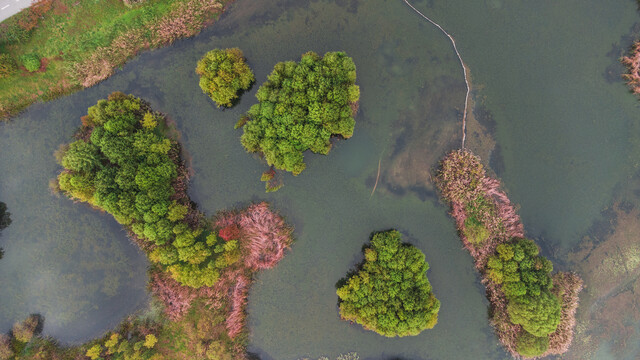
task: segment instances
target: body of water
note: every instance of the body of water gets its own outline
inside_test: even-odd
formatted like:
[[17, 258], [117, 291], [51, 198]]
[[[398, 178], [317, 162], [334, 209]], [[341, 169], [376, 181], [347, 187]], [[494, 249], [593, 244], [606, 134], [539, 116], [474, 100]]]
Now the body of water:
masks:
[[[143, 302], [144, 262], [112, 219], [86, 206], [50, 196], [46, 184], [58, 170], [51, 154], [60, 143], [67, 141], [87, 108], [113, 91], [123, 91], [144, 98], [175, 121], [194, 173], [189, 194], [206, 214], [255, 201], [269, 200], [295, 227], [296, 242], [290, 254], [274, 269], [261, 274], [252, 288], [249, 305], [250, 349], [264, 360], [330, 356], [355, 350], [363, 359], [501, 359], [507, 357], [487, 321], [487, 301], [469, 255], [462, 249], [447, 208], [438, 201], [428, 177], [440, 157], [460, 145], [462, 112], [465, 90], [462, 71], [448, 38], [399, 0], [357, 1], [237, 0], [219, 22], [193, 39], [179, 41], [170, 47], [142, 54], [100, 85], [51, 103], [35, 105], [13, 122], [0, 126], [0, 199], [7, 204], [14, 220], [0, 240], [7, 254], [0, 262], [0, 286], [13, 289], [0, 294], [0, 318], [6, 329], [15, 320], [31, 312], [45, 312], [46, 324], [81, 324], [89, 317], [95, 331], [104, 331]], [[619, 187], [632, 179], [636, 170], [638, 103], [618, 78], [622, 69], [617, 63], [639, 18], [633, 0], [610, 3], [568, 0], [536, 3], [521, 0], [451, 1], [422, 0], [414, 5], [453, 34], [472, 75], [476, 114], [484, 131], [480, 136], [497, 141], [496, 149], [471, 149], [493, 155], [485, 159], [502, 178], [512, 200], [520, 204], [525, 230], [562, 269], [572, 265], [569, 257], [615, 199]], [[307, 169], [297, 177], [285, 175], [285, 188], [267, 195], [259, 178], [267, 165], [255, 155], [247, 154], [238, 141], [242, 131], [232, 129], [236, 121], [255, 101], [254, 93], [277, 62], [297, 59], [310, 49], [321, 54], [342, 49], [355, 60], [362, 95], [353, 138], [336, 142], [328, 156], [306, 154]], [[385, 338], [339, 319], [334, 284], [362, 259], [360, 250], [373, 231], [400, 229], [406, 240], [422, 250], [431, 266], [428, 276], [441, 305], [438, 326], [417, 336], [399, 339]], [[210, 49], [240, 46], [256, 74], [257, 83], [232, 110], [219, 110], [200, 89], [194, 69], [199, 58]], [[63, 330], [45, 325], [45, 331], [66, 340], [92, 335], [70, 325]], [[599, 359], [612, 357], [609, 344], [590, 343]], [[382, 177], [375, 193], [371, 195], [380, 160]], [[582, 341], [595, 323], [583, 323]], [[69, 312], [70, 303], [83, 310], [78, 316]], [[34, 294], [34, 303], [21, 301]], [[108, 313], [110, 306], [122, 312]], [[632, 348], [622, 356], [634, 356]]]

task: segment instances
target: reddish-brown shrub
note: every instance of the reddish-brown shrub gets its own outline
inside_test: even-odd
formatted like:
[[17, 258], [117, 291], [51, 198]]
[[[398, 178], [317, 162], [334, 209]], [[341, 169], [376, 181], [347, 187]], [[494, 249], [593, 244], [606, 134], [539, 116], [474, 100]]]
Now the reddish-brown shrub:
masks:
[[219, 232], [219, 236], [224, 240], [227, 241], [232, 240], [236, 240], [240, 238], [240, 229], [237, 224], [229, 224], [221, 229]]
[[34, 29], [38, 24], [40, 18], [52, 8], [53, 0], [35, 0], [32, 4], [26, 11], [26, 15], [23, 16], [21, 15], [18, 21], [18, 25], [27, 31]]

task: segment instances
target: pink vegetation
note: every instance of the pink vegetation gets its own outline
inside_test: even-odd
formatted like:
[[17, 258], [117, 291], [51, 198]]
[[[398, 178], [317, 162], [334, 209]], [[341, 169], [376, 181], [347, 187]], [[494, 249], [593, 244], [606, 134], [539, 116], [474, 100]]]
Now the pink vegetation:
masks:
[[[464, 246], [474, 258], [476, 267], [481, 272], [484, 268], [489, 256], [493, 254], [497, 245], [509, 241], [514, 237], [519, 238], [524, 237], [524, 229], [516, 210], [506, 195], [500, 188], [499, 180], [487, 177], [478, 157], [467, 151], [462, 150], [449, 153], [441, 163], [441, 168], [438, 173], [436, 182], [441, 191], [444, 198], [451, 203], [451, 214], [454, 219]], [[464, 224], [468, 216], [465, 205], [482, 196], [493, 204], [493, 211], [484, 211], [481, 215], [482, 223], [490, 233], [489, 238], [483, 242], [481, 246], [477, 246], [469, 242], [464, 235], [465, 228]]]
[[196, 293], [193, 289], [182, 285], [169, 276], [167, 273], [161, 272], [154, 272], [150, 282], [151, 289], [155, 296], [164, 303], [166, 315], [172, 320], [178, 320], [187, 313], [191, 306], [192, 301], [196, 298]]
[[285, 250], [289, 248], [292, 240], [291, 234], [292, 230], [284, 221], [282, 217], [270, 210], [267, 203], [263, 202], [258, 204], [251, 205], [248, 209], [239, 214], [238, 222], [243, 232], [246, 243], [245, 245], [249, 252], [245, 258], [245, 262], [246, 266], [254, 270], [267, 269], [276, 265], [285, 256]]
[[228, 336], [233, 339], [234, 338], [243, 331], [245, 321], [245, 309], [250, 282], [244, 275], [240, 275], [237, 279], [231, 295], [231, 309], [225, 323], [226, 324]]
[[630, 56], [622, 57], [621, 62], [627, 67], [628, 73], [622, 76], [627, 80], [628, 85], [631, 89], [634, 94], [640, 95], [640, 41], [633, 44], [632, 49]]

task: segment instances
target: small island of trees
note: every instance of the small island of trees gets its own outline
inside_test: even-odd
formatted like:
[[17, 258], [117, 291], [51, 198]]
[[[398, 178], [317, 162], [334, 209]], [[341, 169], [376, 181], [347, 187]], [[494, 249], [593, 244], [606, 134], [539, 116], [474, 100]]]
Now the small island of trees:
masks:
[[539, 248], [532, 240], [525, 238], [523, 227], [514, 207], [500, 187], [500, 182], [485, 175], [485, 171], [478, 157], [466, 150], [458, 150], [450, 153], [443, 159], [436, 175], [436, 183], [443, 198], [451, 205], [451, 214], [455, 220], [464, 245], [474, 258], [476, 269], [482, 274], [488, 297], [491, 303], [491, 322], [505, 348], [515, 357], [531, 358], [549, 355], [560, 355], [567, 351], [572, 341], [575, 324], [575, 314], [578, 304], [578, 295], [582, 288], [582, 280], [574, 273], [557, 273], [552, 276], [553, 266], [550, 261], [539, 254]]
[[326, 155], [331, 149], [331, 136], [352, 137], [355, 124], [354, 116], [359, 98], [359, 87], [355, 85], [356, 75], [356, 68], [351, 58], [342, 52], [328, 52], [322, 57], [313, 52], [303, 54], [300, 63], [289, 61], [276, 64], [268, 79], [259, 89], [256, 95], [259, 103], [251, 107], [246, 116], [239, 124], [244, 130], [241, 140], [243, 146], [249, 152], [261, 152], [270, 166], [299, 175], [305, 168], [303, 152], [307, 150]]
[[198, 63], [196, 69], [196, 73], [201, 76], [199, 84], [204, 93], [208, 95], [219, 107], [231, 107], [241, 91], [248, 90], [255, 79], [253, 72], [246, 63], [243, 53], [239, 48], [233, 48], [229, 49], [215, 49], [206, 53]]
[[373, 234], [370, 244], [363, 250], [365, 259], [358, 271], [344, 280], [344, 285], [338, 289], [340, 315], [342, 319], [357, 322], [367, 329], [388, 337], [417, 335], [424, 330], [432, 328], [437, 324], [440, 303], [433, 293], [426, 275], [429, 265], [425, 260], [425, 256], [418, 248], [401, 242], [401, 234], [395, 230]]

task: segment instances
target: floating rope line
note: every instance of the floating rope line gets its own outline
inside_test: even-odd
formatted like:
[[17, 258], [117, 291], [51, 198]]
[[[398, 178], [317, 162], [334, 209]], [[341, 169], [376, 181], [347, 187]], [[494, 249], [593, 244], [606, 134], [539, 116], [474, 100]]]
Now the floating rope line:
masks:
[[381, 154], [379, 159], [377, 175], [375, 184], [372, 191], [370, 195], [370, 200], [373, 195], [377, 187], [380, 174], [381, 162], [381, 160], [382, 154]]
[[456, 54], [460, 62], [463, 69], [464, 78], [466, 86], [466, 94], [462, 125], [462, 150], [465, 146], [466, 130], [466, 119], [468, 103], [468, 100], [470, 92], [470, 87], [467, 74], [467, 69], [457, 48], [454, 38], [447, 32], [438, 24], [422, 13], [418, 10], [406, 0], [403, 0], [408, 6], [425, 19], [438, 28], [449, 38], [452, 44]]

